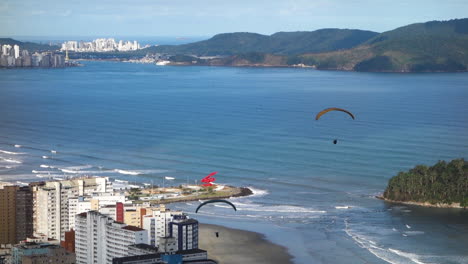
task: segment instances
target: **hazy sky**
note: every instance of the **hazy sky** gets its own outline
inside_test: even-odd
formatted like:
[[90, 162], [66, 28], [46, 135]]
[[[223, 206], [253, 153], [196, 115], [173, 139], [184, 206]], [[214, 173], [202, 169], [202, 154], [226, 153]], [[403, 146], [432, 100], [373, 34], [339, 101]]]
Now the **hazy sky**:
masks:
[[101, 35], [114, 36], [208, 36], [218, 33], [248, 31], [269, 34], [280, 31], [289, 31], [312, 30], [323, 28], [354, 28], [371, 30], [381, 32], [412, 23], [468, 17], [468, 0], [294, 0], [0, 0], [0, 36], [96, 36]]

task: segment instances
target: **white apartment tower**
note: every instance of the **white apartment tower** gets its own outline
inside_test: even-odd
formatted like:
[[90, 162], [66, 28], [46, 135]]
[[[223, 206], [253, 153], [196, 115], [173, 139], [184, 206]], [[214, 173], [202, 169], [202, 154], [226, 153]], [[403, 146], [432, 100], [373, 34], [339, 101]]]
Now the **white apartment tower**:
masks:
[[20, 54], [20, 49], [18, 45], [14, 45], [13, 47], [14, 51], [14, 56], [15, 60], [17, 58], [19, 58]]
[[75, 206], [68, 200], [79, 196], [90, 195], [93, 193], [100, 193], [112, 190], [112, 183], [105, 177], [89, 177], [87, 178], [82, 178], [69, 180], [48, 182], [34, 186], [33, 191], [33, 211], [34, 233], [46, 235], [47, 237], [59, 240], [64, 239], [64, 233], [70, 230], [70, 226], [69, 222], [70, 218], [69, 206]]
[[148, 234], [149, 244], [153, 246], [159, 247], [159, 238], [170, 237], [169, 230], [169, 225], [173, 220], [175, 216], [180, 216], [184, 213], [180, 211], [171, 211], [162, 206], [159, 211], [153, 211], [151, 215], [147, 215], [143, 217], [143, 228], [148, 230]]
[[112, 258], [129, 256], [129, 251], [128, 246], [135, 244], [147, 244], [148, 234], [146, 230], [132, 226], [128, 226], [122, 223], [115, 222], [114, 220], [95, 211], [88, 211], [90, 212], [80, 214], [76, 216], [75, 229], [75, 240], [76, 264], [86, 264], [90, 263], [99, 264], [112, 264]]

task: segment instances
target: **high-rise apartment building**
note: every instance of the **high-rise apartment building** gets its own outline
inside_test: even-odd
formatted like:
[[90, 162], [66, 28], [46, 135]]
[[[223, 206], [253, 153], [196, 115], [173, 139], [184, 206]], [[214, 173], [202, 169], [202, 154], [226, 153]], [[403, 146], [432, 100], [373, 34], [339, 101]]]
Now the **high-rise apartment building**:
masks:
[[169, 224], [169, 228], [170, 236], [176, 238], [178, 251], [183, 251], [187, 250], [198, 249], [198, 221], [194, 219], [191, 219], [184, 215], [182, 216], [175, 216], [173, 221]]
[[16, 194], [16, 238], [17, 242], [25, 240], [28, 236], [29, 237], [33, 235], [33, 194], [30, 186], [22, 186], [17, 189]]
[[17, 186], [4, 186], [0, 191], [0, 245], [5, 244], [14, 244], [17, 242], [16, 235], [16, 193], [19, 187]]
[[159, 210], [153, 211], [151, 215], [143, 216], [143, 228], [148, 230], [149, 240], [150, 245], [159, 247], [159, 238], [170, 237], [169, 228], [169, 223], [174, 220], [174, 216], [179, 216], [184, 214], [180, 211], [172, 211], [167, 209], [162, 205]]
[[20, 54], [20, 50], [18, 45], [14, 45], [13, 47], [14, 53], [14, 55], [13, 53], [15, 59], [19, 58]]
[[95, 211], [90, 211], [86, 213], [82, 213], [76, 216], [75, 247], [77, 264], [84, 264], [90, 263], [101, 264], [111, 264], [113, 258], [129, 256], [129, 251], [128, 246], [135, 244], [147, 244], [148, 238], [148, 234], [146, 230], [114, 221], [112, 218], [105, 216]]
[[0, 244], [15, 244], [33, 234], [33, 229], [32, 194], [30, 187], [26, 186], [22, 187], [16, 186], [4, 186], [0, 188]]
[[75, 198], [79, 196], [91, 195], [93, 193], [104, 193], [112, 190], [112, 183], [105, 177], [90, 177], [86, 178], [82, 178], [69, 180], [48, 182], [42, 185], [35, 186], [33, 189], [34, 204], [33, 208], [34, 212], [34, 233], [43, 234], [50, 238], [59, 240], [63, 240], [65, 232], [70, 230], [70, 225], [69, 202], [70, 198]]

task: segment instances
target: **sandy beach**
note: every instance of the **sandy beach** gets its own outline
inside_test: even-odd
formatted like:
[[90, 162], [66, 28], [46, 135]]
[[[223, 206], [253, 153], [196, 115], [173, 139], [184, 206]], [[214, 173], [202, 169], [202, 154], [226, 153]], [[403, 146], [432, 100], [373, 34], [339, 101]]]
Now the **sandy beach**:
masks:
[[[220, 264], [248, 264], [252, 263], [261, 264], [285, 264], [292, 263], [292, 256], [288, 253], [286, 248], [272, 243], [265, 239], [264, 235], [258, 233], [228, 228], [221, 226], [205, 224], [200, 224], [199, 237], [199, 247], [208, 251], [209, 258], [215, 260]], [[216, 232], [218, 231], [219, 237], [216, 237]]]

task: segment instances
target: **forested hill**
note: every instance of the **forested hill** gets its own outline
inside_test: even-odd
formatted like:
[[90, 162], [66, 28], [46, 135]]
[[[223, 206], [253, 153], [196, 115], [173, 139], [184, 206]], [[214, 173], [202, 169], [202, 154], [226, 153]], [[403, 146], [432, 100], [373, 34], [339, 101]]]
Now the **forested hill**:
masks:
[[468, 18], [445, 21], [434, 21], [409, 25], [377, 35], [359, 46], [348, 50], [315, 54], [307, 54], [300, 56], [301, 61], [314, 65], [320, 69], [331, 69], [365, 71], [402, 72], [468, 71]]
[[390, 179], [388, 186], [385, 191], [383, 197], [390, 200], [406, 202], [418, 202], [423, 203], [428, 202], [432, 204], [442, 203], [445, 204], [460, 203], [460, 206], [468, 207], [468, 162], [463, 159], [457, 159], [447, 163], [444, 161], [440, 161], [432, 167], [428, 167], [423, 165], [419, 165], [407, 172], [401, 172], [396, 176]]
[[9, 38], [0, 38], [0, 46], [3, 45], [12, 45], [10, 46], [16, 45], [20, 46], [21, 51], [22, 50], [24, 49], [30, 51], [28, 52], [42, 51], [57, 50], [61, 47], [54, 45], [52, 46], [44, 44], [40, 44], [31, 42], [23, 42]]
[[166, 45], [148, 48], [146, 51], [174, 54], [188, 54], [200, 56], [231, 55], [254, 52], [283, 55], [291, 55], [309, 53], [314, 53], [347, 49], [354, 47], [367, 41], [379, 33], [361, 30], [339, 29], [322, 29], [309, 32], [304, 31], [298, 32], [279, 32], [269, 36], [253, 33], [239, 32], [241, 33], [229, 33], [219, 34], [207, 40], [176, 46]]

